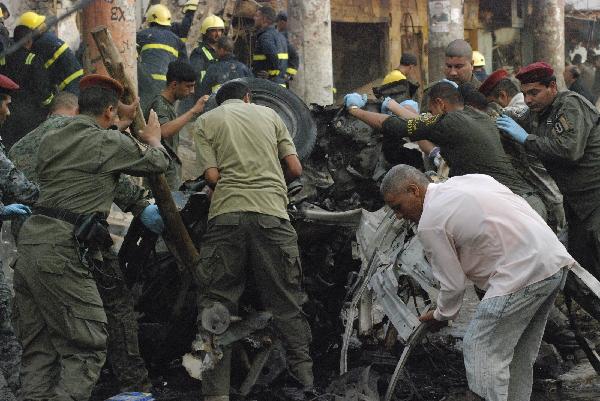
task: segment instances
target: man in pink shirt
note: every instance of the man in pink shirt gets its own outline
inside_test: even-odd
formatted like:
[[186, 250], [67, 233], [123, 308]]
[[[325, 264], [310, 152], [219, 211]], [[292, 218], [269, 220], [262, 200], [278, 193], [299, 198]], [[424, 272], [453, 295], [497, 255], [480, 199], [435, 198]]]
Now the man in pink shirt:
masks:
[[418, 224], [418, 234], [435, 276], [441, 283], [436, 308], [420, 317], [421, 321], [446, 321], [456, 318], [460, 309], [465, 289], [469, 280], [486, 293], [479, 305], [464, 338], [464, 360], [470, 389], [487, 401], [518, 401], [529, 400], [533, 381], [533, 364], [537, 355], [548, 316], [557, 295], [564, 285], [568, 267], [575, 262], [541, 217], [523, 199], [489, 176], [477, 174], [458, 176], [439, 184], [431, 184], [425, 175], [411, 166], [397, 165], [391, 169], [383, 179], [381, 191], [387, 205], [394, 210], [398, 218], [405, 218]]

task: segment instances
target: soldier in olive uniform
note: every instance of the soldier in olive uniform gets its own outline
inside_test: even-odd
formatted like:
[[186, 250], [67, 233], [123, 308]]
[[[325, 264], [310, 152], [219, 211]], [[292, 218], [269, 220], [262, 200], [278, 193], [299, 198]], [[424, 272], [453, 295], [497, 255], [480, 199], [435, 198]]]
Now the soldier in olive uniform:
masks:
[[[97, 284], [107, 317], [108, 341], [108, 359], [115, 375], [119, 381], [121, 391], [150, 391], [152, 386], [144, 362], [139, 353], [138, 340], [138, 329], [133, 300], [122, 277], [122, 273], [115, 254], [112, 250], [103, 253], [103, 269], [105, 274], [99, 275], [97, 270], [94, 271]], [[50, 115], [46, 121], [18, 141], [9, 151], [9, 157], [31, 182], [38, 183], [39, 178], [36, 171], [36, 156], [43, 138], [49, 131], [65, 127], [78, 112], [77, 97], [69, 92], [61, 92], [55, 98], [50, 108]], [[121, 174], [115, 190], [114, 202], [123, 212], [131, 212], [135, 217], [149, 206], [147, 190], [135, 184], [128, 175]], [[16, 237], [20, 226], [15, 219], [11, 226]]]
[[[19, 233], [18, 252], [14, 281], [15, 293], [14, 321], [16, 333], [23, 347], [21, 371], [22, 397], [28, 400], [84, 401], [88, 399], [106, 358], [107, 319], [92, 270], [103, 267], [95, 260], [101, 257], [100, 249], [106, 250], [110, 243], [104, 220], [115, 197], [115, 188], [122, 173], [142, 176], [164, 172], [170, 159], [160, 142], [160, 127], [156, 115], [151, 113], [148, 125], [140, 136], [143, 144], [117, 130], [109, 129], [117, 120], [118, 100], [124, 89], [117, 81], [99, 75], [91, 75], [81, 79], [79, 103], [81, 115], [75, 117], [64, 127], [47, 133], [41, 140], [37, 158], [37, 170], [40, 186], [40, 196], [34, 215], [24, 223]], [[119, 122], [121, 129], [130, 124], [132, 116], [128, 116], [128, 120]], [[77, 231], [83, 243], [75, 238]]]
[[[12, 291], [5, 277], [4, 268], [0, 260], [0, 398], [4, 401], [11, 401], [16, 399], [14, 395], [19, 387], [19, 369], [21, 349], [14, 332], [10, 320]], [[0, 141], [0, 226], [2, 221], [22, 215], [27, 215], [31, 212], [28, 207], [20, 203], [32, 204], [38, 198], [38, 188], [29, 181], [25, 177], [12, 163], [5, 155], [3, 145]], [[4, 123], [10, 113], [9, 106], [11, 100], [10, 93], [19, 88], [17, 84], [4, 75], [0, 75], [0, 124]]]
[[[598, 124], [600, 120], [600, 114], [595, 107], [579, 94], [571, 91], [558, 92], [553, 68], [545, 62], [537, 62], [521, 69], [516, 77], [521, 81], [521, 88], [530, 111], [521, 116], [514, 116], [518, 122], [507, 116], [497, 118], [497, 126], [513, 139], [524, 145], [526, 151], [539, 157], [563, 194], [566, 219], [568, 226], [568, 250], [579, 263], [600, 280], [600, 128]], [[589, 313], [600, 321], [600, 301], [571, 273], [567, 282], [566, 291]]]

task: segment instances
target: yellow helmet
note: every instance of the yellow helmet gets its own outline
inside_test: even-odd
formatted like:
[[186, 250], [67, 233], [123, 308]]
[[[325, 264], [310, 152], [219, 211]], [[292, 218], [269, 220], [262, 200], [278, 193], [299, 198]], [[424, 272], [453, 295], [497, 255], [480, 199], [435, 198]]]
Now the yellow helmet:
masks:
[[476, 67], [481, 67], [485, 66], [485, 59], [483, 55], [483, 54], [478, 51], [473, 51], [472, 56], [473, 66]]
[[155, 23], [159, 25], [166, 26], [171, 26], [171, 14], [168, 8], [161, 4], [157, 4], [150, 6], [146, 13], [146, 21], [149, 23]]
[[382, 84], [383, 85], [407, 79], [406, 77], [401, 71], [397, 70], [393, 70], [384, 77]]
[[200, 33], [205, 34], [210, 29], [225, 29], [224, 21], [219, 17], [215, 15], [210, 15], [206, 18], [205, 18], [201, 25]]
[[38, 14], [32, 11], [28, 11], [20, 15], [16, 22], [16, 26], [24, 26], [32, 30], [37, 28], [44, 23], [46, 17]]

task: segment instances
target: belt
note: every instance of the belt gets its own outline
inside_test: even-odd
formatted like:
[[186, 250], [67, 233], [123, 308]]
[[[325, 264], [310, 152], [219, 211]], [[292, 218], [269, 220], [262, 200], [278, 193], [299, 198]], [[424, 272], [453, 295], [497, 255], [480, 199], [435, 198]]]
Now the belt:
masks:
[[77, 225], [78, 223], [85, 215], [75, 213], [64, 209], [41, 207], [43, 206], [37, 206], [33, 208], [33, 214], [38, 215], [42, 215], [64, 221], [73, 225]]

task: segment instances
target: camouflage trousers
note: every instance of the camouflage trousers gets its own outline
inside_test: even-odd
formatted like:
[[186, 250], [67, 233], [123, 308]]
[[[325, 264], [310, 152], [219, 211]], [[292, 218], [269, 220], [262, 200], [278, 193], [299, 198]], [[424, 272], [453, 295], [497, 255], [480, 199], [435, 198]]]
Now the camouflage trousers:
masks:
[[21, 347], [15, 336], [11, 321], [11, 313], [10, 315], [12, 293], [11, 289], [7, 282], [1, 261], [0, 261], [0, 399], [4, 401], [13, 401], [19, 386], [19, 369], [21, 353]]
[[[244, 291], [247, 277], [253, 277], [256, 284], [262, 306], [273, 313], [275, 327], [281, 333], [286, 351], [286, 357], [290, 371], [302, 385], [310, 388], [313, 384], [312, 361], [308, 351], [311, 338], [310, 328], [301, 307], [306, 296], [301, 288], [301, 270], [296, 232], [289, 221], [277, 217], [255, 213], [225, 213], [210, 220], [200, 251], [200, 260], [195, 273], [199, 291], [198, 302], [200, 311], [211, 306], [216, 301], [225, 305], [232, 314], [237, 314], [238, 302]], [[205, 396], [229, 396], [231, 357], [231, 347], [224, 347], [224, 357], [213, 370], [203, 373], [202, 391]]]

